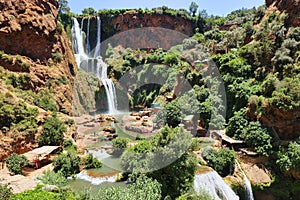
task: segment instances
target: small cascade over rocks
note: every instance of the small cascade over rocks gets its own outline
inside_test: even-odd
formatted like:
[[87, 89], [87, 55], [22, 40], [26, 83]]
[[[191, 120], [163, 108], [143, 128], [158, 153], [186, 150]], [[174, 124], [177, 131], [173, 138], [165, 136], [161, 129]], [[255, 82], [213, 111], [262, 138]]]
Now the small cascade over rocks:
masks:
[[205, 191], [213, 197], [214, 199], [219, 200], [239, 200], [239, 198], [235, 193], [230, 187], [229, 185], [225, 183], [221, 176], [215, 171], [211, 171], [203, 174], [196, 175], [194, 179], [194, 188], [197, 194], [201, 194], [201, 191]]
[[[88, 175], [85, 171], [83, 171], [76, 175], [76, 178], [84, 180], [89, 182], [93, 185], [99, 185], [105, 182], [116, 182], [117, 176], [117, 175], [110, 176], [104, 177], [92, 177]], [[87, 152], [93, 155], [93, 157], [94, 157], [98, 159], [99, 161], [103, 161], [103, 159], [110, 157], [112, 157], [103, 149], [99, 149], [101, 150], [90, 150]]]
[[93, 185], [99, 185], [105, 182], [116, 182], [117, 176], [117, 175], [105, 177], [93, 177], [89, 176], [86, 172], [83, 171], [76, 175], [76, 178], [84, 180], [89, 182]]
[[88, 152], [92, 154], [93, 156], [94, 157], [98, 159], [100, 161], [101, 161], [106, 158], [110, 157], [111, 155], [106, 152], [106, 150], [102, 149], [100, 150], [89, 150]]
[[[80, 26], [76, 18], [72, 18], [73, 23], [72, 30], [72, 42], [75, 54], [76, 61], [78, 66], [82, 69], [88, 72], [94, 73], [101, 81], [104, 86], [106, 93], [108, 105], [108, 114], [114, 114], [118, 113], [117, 107], [117, 103], [116, 92], [114, 84], [112, 80], [107, 77], [107, 65], [102, 59], [100, 55], [101, 31], [101, 21], [99, 17], [97, 17], [97, 41], [93, 57], [91, 54], [94, 52], [90, 50], [89, 34], [90, 30], [90, 17], [88, 20], [87, 34], [82, 30], [83, 26], [84, 19], [82, 19]], [[85, 41], [85, 35], [87, 35], [86, 42]]]
[[241, 171], [243, 174], [244, 181], [246, 192], [246, 198], [244, 199], [249, 200], [254, 200], [254, 198], [252, 190], [251, 184], [245, 173], [241, 167], [238, 161], [236, 161], [236, 163], [238, 167]]

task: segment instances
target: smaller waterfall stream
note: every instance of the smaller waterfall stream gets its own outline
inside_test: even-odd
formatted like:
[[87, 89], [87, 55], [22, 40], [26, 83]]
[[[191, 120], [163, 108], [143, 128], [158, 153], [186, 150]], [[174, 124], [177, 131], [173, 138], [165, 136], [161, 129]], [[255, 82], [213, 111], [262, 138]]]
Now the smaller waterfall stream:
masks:
[[97, 17], [97, 27], [98, 25], [97, 34], [97, 41], [94, 54], [94, 57], [96, 57], [100, 56], [100, 52], [101, 36], [101, 21], [100, 17]]
[[219, 200], [239, 200], [239, 198], [235, 193], [229, 186], [229, 185], [225, 183], [221, 176], [215, 171], [212, 171], [207, 173], [203, 174], [196, 175], [194, 179], [194, 188], [197, 194], [200, 194], [203, 190], [210, 194], [214, 199]]
[[236, 161], [238, 167], [241, 171], [243, 174], [244, 181], [246, 192], [246, 199], [249, 200], [254, 200], [254, 198], [252, 190], [251, 184], [245, 173], [241, 167], [238, 161]]
[[88, 18], [87, 31], [86, 44], [87, 48], [86, 46], [87, 50], [87, 53], [89, 56], [90, 52], [90, 44], [89, 39], [90, 35], [89, 37], [90, 33], [90, 19], [92, 18]]

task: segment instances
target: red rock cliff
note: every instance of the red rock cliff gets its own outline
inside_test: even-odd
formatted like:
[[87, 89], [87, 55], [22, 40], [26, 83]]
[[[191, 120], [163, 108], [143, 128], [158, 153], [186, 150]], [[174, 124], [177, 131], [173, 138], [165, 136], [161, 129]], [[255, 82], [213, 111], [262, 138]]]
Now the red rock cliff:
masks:
[[[65, 109], [68, 113], [71, 109], [73, 79], [77, 73], [77, 68], [71, 45], [61, 25], [57, 20], [57, 9], [58, 5], [57, 0], [0, 0], [0, 49], [6, 53], [12, 55], [21, 55], [23, 60], [30, 64], [30, 68], [25, 69], [12, 63], [6, 62], [0, 59], [0, 65], [14, 72], [26, 72], [30, 73], [31, 83], [31, 90], [37, 92], [48, 83], [48, 87], [54, 91], [54, 97], [59, 105], [59, 109]], [[68, 80], [68, 84], [49, 84], [51, 80], [55, 80], [64, 77]], [[55, 53], [60, 59], [55, 58]]]
[[288, 14], [287, 23], [293, 26], [299, 26], [300, 24], [300, 0], [266, 0], [266, 4], [269, 9], [274, 8], [274, 7], [280, 11], [280, 12], [284, 12]]
[[[153, 13], [141, 13], [135, 10], [131, 10], [114, 16], [100, 15], [102, 23], [101, 28], [101, 40], [104, 41], [114, 35], [118, 33], [125, 32], [129, 30], [142, 28], [149, 27], [154, 28], [152, 27], [163, 28], [170, 31], [165, 31], [171, 33], [171, 31], [177, 32], [182, 35], [189, 36], [193, 35], [195, 31], [196, 25], [195, 21], [185, 18], [181, 16], [175, 16], [167, 13], [163, 14]], [[162, 34], [158, 32], [153, 31], [154, 37], [155, 38], [160, 41], [164, 41], [165, 44], [161, 44], [161, 46], [169, 46], [176, 45], [177, 43], [173, 44], [171, 40], [174, 40], [174, 34]], [[96, 18], [93, 18], [90, 23], [91, 23], [90, 30], [90, 39], [91, 49], [95, 48], [97, 39], [97, 22]], [[142, 34], [143, 30], [140, 30], [137, 35], [138, 37], [134, 36], [132, 41], [127, 41], [127, 43], [133, 44], [138, 42], [143, 44], [139, 44], [139, 46], [148, 47], [146, 46], [150, 46], [145, 43], [150, 39], [144, 34]], [[87, 22], [85, 19], [83, 28], [86, 32]], [[82, 18], [79, 22], [81, 23]]]

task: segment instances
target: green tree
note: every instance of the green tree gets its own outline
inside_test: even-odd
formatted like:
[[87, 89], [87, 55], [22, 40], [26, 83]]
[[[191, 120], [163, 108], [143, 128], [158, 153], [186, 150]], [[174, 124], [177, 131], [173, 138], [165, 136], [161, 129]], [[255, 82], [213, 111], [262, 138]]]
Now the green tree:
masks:
[[164, 125], [166, 122], [169, 126], [174, 127], [176, 127], [182, 120], [184, 117], [184, 115], [179, 104], [177, 99], [174, 100], [170, 102], [165, 105], [164, 109], [163, 109], [159, 111], [155, 120], [156, 123], [160, 125]]
[[[146, 175], [155, 179], [162, 185], [162, 194], [164, 197], [169, 195], [173, 198], [177, 197], [187, 192], [191, 186], [194, 178], [194, 173], [197, 166], [197, 162], [195, 156], [192, 154], [187, 153], [188, 150], [192, 141], [192, 137], [190, 133], [179, 127], [172, 128], [165, 126], [149, 141], [142, 141], [138, 144], [127, 149], [123, 154], [121, 158], [121, 164], [126, 171], [131, 171], [135, 174], [139, 174], [147, 172]], [[154, 169], [158, 170], [153, 171]]]
[[272, 143], [271, 145], [272, 139], [270, 132], [266, 127], [262, 126], [260, 122], [256, 121], [254, 122], [250, 122], [247, 127], [244, 128], [242, 132], [241, 139], [245, 140], [246, 143], [254, 149], [254, 151], [255, 151], [261, 155], [265, 155], [266, 156], [270, 155], [272, 148]]
[[89, 7], [90, 8], [85, 8], [82, 10], [82, 14], [87, 15], [95, 15], [96, 13], [96, 12], [93, 8]]
[[195, 15], [197, 11], [199, 6], [196, 4], [198, 3], [192, 2], [189, 7], [190, 13], [191, 14], [193, 15], [191, 16], [195, 16]]
[[15, 174], [22, 174], [22, 168], [29, 164], [29, 162], [27, 158], [23, 155], [19, 155], [15, 153], [14, 153], [5, 159], [7, 167], [8, 167], [9, 171]]
[[58, 6], [59, 4], [58, 10], [59, 14], [65, 13], [70, 11], [70, 9], [68, 5], [68, 0], [58, 0]]
[[61, 172], [56, 173], [53, 171], [49, 171], [37, 177], [38, 180], [42, 181], [43, 184], [48, 185], [54, 185], [60, 187], [60, 188], [66, 186], [68, 182], [66, 178], [66, 176], [65, 178]]
[[73, 153], [77, 152], [77, 147], [73, 142], [73, 141], [69, 139], [70, 140], [66, 140], [62, 142], [64, 143], [62, 145], [64, 149], [65, 150], [75, 152]]
[[45, 121], [43, 125], [42, 124], [43, 130], [38, 142], [39, 144], [39, 146], [48, 145], [61, 145], [63, 141], [64, 134], [66, 130], [64, 123], [57, 118], [55, 117], [47, 117], [46, 116]]
[[235, 152], [231, 150], [227, 149], [222, 149], [216, 150], [212, 148], [207, 148], [206, 150], [202, 152], [202, 154], [203, 158], [207, 161], [209, 166], [211, 167], [216, 171], [222, 176], [225, 176], [233, 172], [234, 167], [235, 163]]
[[172, 66], [177, 65], [179, 61], [179, 55], [178, 55], [175, 53], [171, 53], [173, 52], [169, 53], [164, 56], [164, 64], [166, 64]]
[[83, 168], [87, 169], [100, 168], [102, 167], [102, 163], [96, 158], [94, 158], [92, 154], [88, 154], [84, 159], [84, 163], [85, 167]]
[[300, 173], [300, 144], [295, 142], [294, 142], [290, 144], [289, 145], [287, 149], [283, 149], [282, 147], [281, 151], [278, 154], [278, 158], [276, 162], [276, 164], [278, 164], [281, 170], [285, 172], [290, 170], [294, 170], [299, 173]]
[[130, 140], [127, 138], [119, 137], [117, 138], [113, 140], [112, 139], [112, 144], [114, 148], [121, 149], [126, 149], [127, 147], [127, 145]]
[[229, 120], [228, 125], [226, 129], [226, 134], [232, 137], [238, 138], [241, 137], [244, 128], [247, 127], [249, 122], [248, 121], [246, 118], [246, 108], [243, 108], [236, 112], [234, 112], [234, 114]]
[[66, 152], [68, 153], [63, 153], [61, 154], [53, 160], [54, 171], [56, 172], [60, 172], [66, 177], [68, 177], [74, 175], [79, 172], [80, 158], [80, 157], [75, 154], [71, 152]]
[[121, 155], [123, 152], [127, 147], [128, 143], [130, 140], [127, 138], [119, 137], [113, 140], [112, 141], [112, 145], [114, 148], [114, 154], [119, 155]]

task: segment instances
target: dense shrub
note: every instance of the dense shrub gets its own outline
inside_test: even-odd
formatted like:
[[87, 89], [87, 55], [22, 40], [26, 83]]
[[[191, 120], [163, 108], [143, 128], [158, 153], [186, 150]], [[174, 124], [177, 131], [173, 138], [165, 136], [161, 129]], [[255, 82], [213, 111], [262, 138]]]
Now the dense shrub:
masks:
[[234, 168], [235, 162], [235, 152], [231, 150], [227, 149], [221, 149], [217, 150], [210, 148], [202, 152], [202, 154], [203, 158], [207, 161], [208, 165], [214, 169], [216, 171], [222, 176], [225, 176], [232, 173]]
[[73, 142], [73, 141], [69, 139], [70, 140], [66, 140], [62, 142], [64, 143], [62, 145], [64, 149], [70, 151], [77, 152], [77, 147]]
[[6, 200], [11, 199], [9, 198], [13, 195], [11, 187], [7, 184], [2, 185], [1, 183], [0, 186], [0, 199], [2, 200]]
[[112, 139], [112, 144], [114, 148], [120, 149], [124, 149], [123, 150], [127, 148], [127, 145], [130, 140], [127, 138], [119, 137], [117, 138], [113, 140]]
[[7, 158], [5, 160], [7, 167], [9, 170], [11, 172], [15, 174], [22, 174], [22, 168], [29, 164], [29, 162], [27, 158], [23, 155], [19, 155], [15, 153], [13, 153]]
[[236, 112], [234, 112], [234, 114], [229, 120], [228, 125], [226, 129], [226, 134], [232, 137], [238, 138], [241, 137], [244, 128], [247, 127], [249, 122], [248, 121], [246, 118], [246, 108], [243, 108]]
[[62, 57], [61, 53], [57, 52], [53, 53], [52, 52], [52, 57], [54, 61], [59, 62], [61, 62], [63, 58]]
[[[105, 187], [101, 188], [95, 198], [95, 199], [104, 200], [115, 200], [119, 199], [126, 200], [159, 200], [162, 198], [161, 191], [161, 186], [157, 181], [152, 179], [145, 176], [142, 176], [137, 178], [137, 179], [134, 183], [130, 184], [126, 187]], [[88, 192], [80, 194], [79, 193], [78, 199], [92, 199], [91, 194]]]
[[56, 173], [53, 171], [49, 171], [37, 177], [38, 180], [42, 181], [43, 184], [48, 185], [56, 185], [54, 186], [62, 187], [66, 186], [68, 182], [67, 181], [66, 176], [65, 178], [61, 172]]
[[64, 123], [57, 118], [55, 117], [46, 117], [45, 120], [44, 124], [42, 125], [43, 129], [41, 136], [39, 138], [39, 142], [38, 140], [39, 146], [48, 145], [60, 145], [62, 144], [64, 135], [63, 135], [66, 130]]
[[56, 106], [56, 102], [53, 97], [53, 96], [48, 89], [42, 89], [38, 94], [37, 98], [36, 98], [34, 103], [38, 106], [43, 108], [44, 110], [48, 111], [56, 112], [57, 110]]
[[57, 172], [61, 172], [65, 177], [69, 177], [74, 175], [79, 172], [80, 158], [80, 157], [75, 154], [71, 152], [67, 152], [66, 154], [64, 153], [60, 154], [58, 157], [53, 160], [54, 171]]
[[249, 145], [258, 153], [266, 156], [270, 155], [272, 149], [272, 145], [271, 143], [272, 141], [271, 132], [259, 122], [257, 121], [253, 122], [251, 122], [245, 127], [244, 128], [241, 135], [240, 136], [241, 139], [245, 140], [245, 142]]
[[102, 167], [102, 163], [96, 158], [92, 156], [94, 155], [90, 154], [88, 154], [84, 159], [83, 164], [84, 162], [85, 167], [84, 167], [85, 169], [100, 168]]
[[0, 94], [0, 124], [3, 126], [10, 128], [14, 128], [20, 132], [27, 133], [35, 133], [37, 128], [37, 125], [36, 118], [38, 114], [38, 110], [35, 108], [31, 108], [27, 107], [26, 103], [20, 100], [19, 101], [15, 101], [15, 99], [8, 93], [4, 94], [6, 95]]
[[163, 126], [161, 125], [167, 124], [170, 126], [175, 127], [179, 124], [184, 117], [183, 113], [181, 109], [181, 104], [180, 106], [177, 100], [174, 100], [169, 103], [165, 105], [164, 109], [159, 110], [159, 111], [157, 114], [155, 121], [158, 125]]
[[299, 77], [294, 77], [296, 78], [286, 78], [276, 84], [276, 90], [272, 92], [272, 97], [269, 99], [272, 105], [275, 107], [286, 110], [291, 110], [294, 108], [298, 108], [300, 105], [300, 97], [299, 93], [300, 89], [300, 81]]
[[10, 74], [7, 79], [6, 83], [11, 85], [15, 88], [28, 89], [29, 84], [30, 86], [31, 78], [29, 74], [21, 74], [17, 76], [13, 74]]
[[290, 144], [289, 145], [287, 149], [283, 149], [282, 147], [281, 151], [278, 154], [278, 158], [276, 162], [276, 164], [278, 164], [281, 170], [285, 172], [290, 170], [294, 170], [300, 173], [300, 144], [295, 142], [294, 142]]
[[34, 190], [27, 190], [18, 194], [13, 195], [10, 199], [11, 200], [41, 200], [39, 199], [48, 200], [56, 200], [75, 199], [74, 195], [70, 192], [66, 192], [66, 191], [59, 193], [49, 192], [45, 190], [42, 189], [42, 185], [39, 185], [35, 187]]

